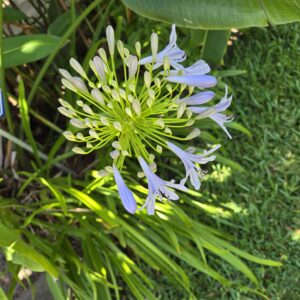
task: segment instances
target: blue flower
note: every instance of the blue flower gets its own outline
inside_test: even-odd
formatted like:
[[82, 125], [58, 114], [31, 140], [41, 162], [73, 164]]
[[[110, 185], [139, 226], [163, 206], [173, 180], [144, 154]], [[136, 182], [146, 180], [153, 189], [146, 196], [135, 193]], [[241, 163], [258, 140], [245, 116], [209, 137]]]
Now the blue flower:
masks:
[[197, 191], [198, 189], [199, 191], [201, 184], [200, 180], [204, 175], [204, 174], [200, 167], [195, 164], [206, 164], [207, 162], [215, 160], [216, 156], [207, 156], [209, 155], [218, 149], [221, 145], [216, 145], [215, 147], [208, 151], [204, 151], [203, 155], [198, 155], [187, 152], [178, 147], [172, 143], [171, 142], [167, 142], [168, 147], [178, 156], [183, 163], [186, 171], [186, 177], [181, 180], [180, 184], [184, 185], [186, 181], [189, 177], [191, 183]]
[[170, 200], [178, 200], [179, 196], [172, 190], [170, 188], [178, 189], [186, 192], [187, 188], [180, 184], [176, 184], [171, 181], [169, 182], [162, 179], [158, 176], [152, 172], [150, 167], [141, 156], [138, 159], [144, 173], [148, 181], [148, 195], [145, 203], [142, 208], [146, 207], [148, 215], [154, 215], [155, 209], [155, 201], [158, 196], [160, 200], [164, 197]]
[[178, 75], [176, 76], [170, 76], [166, 77], [166, 80], [170, 82], [183, 84], [200, 88], [209, 88], [214, 86], [218, 83], [215, 77], [210, 75]]
[[150, 63], [154, 62], [153, 70], [157, 69], [158, 68], [164, 64], [164, 58], [167, 56], [169, 60], [170, 65], [175, 68], [181, 68], [181, 67], [178, 62], [182, 62], [186, 59], [186, 55], [184, 51], [179, 48], [176, 44], [177, 36], [176, 31], [175, 24], [173, 24], [170, 36], [169, 43], [164, 49], [155, 55], [155, 57], [152, 55], [141, 59], [139, 62], [140, 65], [150, 64]]
[[209, 107], [200, 107], [192, 106], [188, 108], [193, 112], [198, 114], [198, 118], [204, 118], [208, 117], [210, 118], [218, 124], [225, 132], [228, 136], [230, 138], [232, 138], [226, 127], [225, 128], [224, 123], [232, 121], [233, 117], [231, 116], [227, 116], [221, 113], [225, 111], [230, 105], [232, 100], [232, 96], [228, 97], [227, 98], [228, 93], [228, 89], [226, 85], [225, 88], [225, 96], [221, 99], [219, 103], [213, 106]]
[[137, 205], [134, 197], [132, 192], [126, 185], [121, 175], [115, 165], [113, 165], [113, 172], [114, 176], [118, 189], [120, 197], [124, 207], [129, 213], [134, 214], [137, 208]]
[[200, 60], [198, 61], [189, 67], [185, 68], [183, 66], [179, 65], [180, 66], [176, 65], [175, 68], [175, 70], [170, 70], [169, 75], [169, 76], [182, 75], [204, 75], [210, 72], [211, 69], [210, 68], [208, 64], [203, 60]]
[[215, 95], [215, 93], [211, 91], [204, 91], [206, 92], [201, 92], [187, 98], [180, 99], [175, 102], [178, 103], [178, 104], [183, 102], [187, 105], [198, 105], [206, 103], [210, 101]]

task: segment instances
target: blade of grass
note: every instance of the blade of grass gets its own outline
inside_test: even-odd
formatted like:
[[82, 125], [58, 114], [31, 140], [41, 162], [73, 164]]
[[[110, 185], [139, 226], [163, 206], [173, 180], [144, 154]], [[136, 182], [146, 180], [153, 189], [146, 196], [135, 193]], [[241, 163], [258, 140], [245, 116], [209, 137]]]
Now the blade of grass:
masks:
[[30, 144], [33, 150], [33, 153], [37, 163], [41, 168], [42, 164], [37, 145], [33, 136], [30, 123], [29, 112], [27, 102], [25, 98], [25, 90], [24, 83], [21, 77], [19, 79], [19, 85], [18, 90], [19, 94], [18, 99], [20, 111], [22, 126], [24, 130]]

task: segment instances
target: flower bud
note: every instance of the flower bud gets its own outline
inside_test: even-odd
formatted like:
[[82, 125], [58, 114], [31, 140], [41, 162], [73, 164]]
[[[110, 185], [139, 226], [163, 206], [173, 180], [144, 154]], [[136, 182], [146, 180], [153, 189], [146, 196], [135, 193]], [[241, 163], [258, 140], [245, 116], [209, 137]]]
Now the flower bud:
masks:
[[151, 82], [151, 76], [149, 72], [147, 71], [145, 71], [144, 76], [144, 81], [147, 88], [150, 88]]
[[61, 81], [64, 87], [74, 92], [78, 91], [77, 90], [73, 83], [70, 81], [64, 78], [62, 78]]
[[101, 92], [97, 89], [93, 89], [91, 92], [92, 97], [100, 104], [102, 105], [106, 105], [105, 104], [104, 98]]
[[112, 56], [114, 55], [115, 39], [114, 31], [112, 26], [109, 25], [106, 29], [106, 33], [108, 46], [111, 57]]
[[122, 125], [118, 122], [114, 122], [113, 125], [115, 129], [121, 132], [122, 130]]
[[84, 78], [88, 79], [87, 78], [87, 77], [86, 73], [81, 65], [76, 59], [72, 58], [70, 60], [70, 64], [73, 69]]
[[70, 104], [66, 101], [64, 101], [64, 100], [60, 98], [59, 100], [58, 98], [58, 100], [63, 107], [72, 109], [74, 108], [70, 105], [72, 104]]
[[138, 60], [136, 56], [131, 55], [129, 56], [128, 65], [128, 70], [129, 74], [128, 77], [130, 79], [134, 77], [137, 71], [138, 64]]
[[86, 154], [86, 152], [82, 149], [78, 147], [74, 147], [72, 150], [74, 153], [79, 154]]
[[97, 139], [99, 139], [99, 137], [96, 131], [92, 129], [89, 130], [89, 135], [94, 138]]
[[123, 149], [121, 147], [121, 145], [119, 141], [114, 141], [113, 143], [112, 141], [112, 146], [117, 149], [119, 150]]
[[72, 76], [71, 75], [67, 70], [63, 69], [59, 69], [60, 74], [66, 79], [70, 81], [72, 80]]
[[77, 114], [75, 112], [64, 107], [58, 107], [58, 111], [65, 116], [71, 118]]
[[124, 58], [124, 46], [122, 41], [118, 40], [117, 43], [117, 48], [120, 55], [123, 60]]
[[82, 100], [77, 100], [76, 103], [79, 107], [83, 107], [84, 104]]
[[181, 102], [178, 106], [177, 113], [177, 118], [180, 119], [184, 113], [186, 108], [186, 104], [185, 102]]
[[87, 127], [81, 120], [73, 118], [73, 119], [70, 120], [70, 122], [74, 127], [79, 128], [85, 128]]
[[91, 107], [86, 104], [84, 104], [83, 107], [83, 111], [90, 115], [94, 115], [94, 113], [91, 108]]
[[68, 140], [71, 141], [75, 141], [76, 139], [76, 138], [72, 132], [70, 131], [67, 131], [63, 132], [64, 137]]
[[117, 159], [119, 157], [120, 153], [120, 151], [119, 150], [115, 150], [111, 152], [110, 151], [110, 155], [112, 159]]
[[151, 36], [151, 49], [153, 61], [155, 61], [158, 49], [158, 35], [156, 33], [152, 33]]
[[101, 58], [104, 62], [106, 65], [108, 62], [105, 50], [102, 48], [101, 47], [98, 51], [99, 54]]
[[95, 56], [91, 62], [90, 60], [90, 65], [97, 77], [99, 77], [102, 82], [106, 82], [106, 67], [104, 63], [100, 57], [99, 56]]
[[135, 49], [138, 57], [142, 56], [141, 55], [141, 44], [139, 41], [135, 43]]
[[87, 92], [88, 91], [86, 86], [82, 79], [79, 77], [73, 77], [72, 80], [73, 85], [78, 89], [84, 92]]
[[190, 140], [195, 138], [199, 136], [201, 133], [200, 129], [196, 128], [194, 128], [186, 138], [186, 140]]
[[135, 113], [139, 116], [141, 116], [141, 106], [139, 100], [135, 99], [133, 99], [132, 103], [132, 107]]

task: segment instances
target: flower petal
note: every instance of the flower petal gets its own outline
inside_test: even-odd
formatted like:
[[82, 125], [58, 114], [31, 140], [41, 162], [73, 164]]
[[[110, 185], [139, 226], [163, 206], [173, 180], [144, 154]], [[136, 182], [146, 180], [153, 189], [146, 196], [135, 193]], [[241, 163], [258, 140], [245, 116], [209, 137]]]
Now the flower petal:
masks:
[[192, 75], [186, 76], [182, 75], [184, 76], [170, 76], [166, 77], [166, 80], [171, 82], [184, 84], [201, 88], [209, 88], [215, 86], [217, 83], [217, 81], [215, 77], [214, 76], [206, 75]]
[[199, 93], [198, 93], [194, 95], [187, 98], [180, 99], [175, 102], [179, 103], [183, 102], [186, 103], [188, 105], [198, 105], [206, 103], [210, 101], [215, 95], [215, 93], [211, 91], [207, 91]]
[[132, 192], [126, 185], [121, 175], [115, 165], [113, 165], [113, 172], [114, 176], [118, 189], [121, 200], [124, 207], [129, 213], [134, 214], [137, 208], [137, 205]]

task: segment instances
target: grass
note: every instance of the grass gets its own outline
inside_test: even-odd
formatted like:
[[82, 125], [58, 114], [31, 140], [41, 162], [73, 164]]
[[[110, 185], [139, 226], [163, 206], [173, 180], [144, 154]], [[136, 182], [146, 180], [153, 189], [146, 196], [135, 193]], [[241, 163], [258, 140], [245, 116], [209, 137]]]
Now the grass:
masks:
[[[271, 299], [284, 299], [295, 300], [300, 298], [299, 252], [300, 212], [299, 192], [300, 180], [300, 111], [299, 107], [300, 85], [300, 24], [292, 24], [272, 28], [247, 30], [230, 48], [225, 58], [225, 69], [231, 68], [247, 70], [246, 75], [226, 79], [234, 91], [234, 101], [231, 109], [234, 113], [235, 120], [250, 130], [253, 136], [251, 139], [232, 130], [233, 140], [229, 141], [224, 138], [223, 144], [232, 160], [240, 164], [247, 170], [243, 173], [232, 172], [227, 168], [216, 166], [210, 181], [203, 184], [203, 189], [207, 189], [207, 198], [212, 199], [212, 204], [231, 209], [233, 213], [225, 218], [215, 217], [220, 228], [232, 234], [238, 247], [256, 255], [282, 261], [285, 265], [280, 268], [268, 268], [252, 264], [251, 268], [264, 288], [265, 294]], [[194, 291], [199, 299], [255, 299], [254, 295], [241, 295], [240, 291], [224, 288], [217, 283], [189, 269]], [[160, 281], [157, 284], [161, 293], [161, 299], [184, 299], [184, 295], [180, 295]], [[239, 274], [231, 272], [231, 279], [235, 282], [243, 282]], [[227, 267], [219, 265], [223, 272], [228, 273]]]

